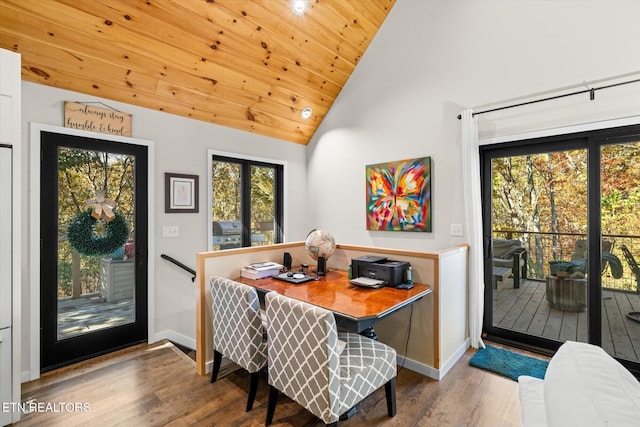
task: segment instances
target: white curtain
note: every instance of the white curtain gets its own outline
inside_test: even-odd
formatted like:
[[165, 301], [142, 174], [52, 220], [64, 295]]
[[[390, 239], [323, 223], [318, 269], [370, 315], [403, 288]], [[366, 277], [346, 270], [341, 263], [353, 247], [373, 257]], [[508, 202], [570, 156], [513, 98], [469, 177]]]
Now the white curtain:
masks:
[[484, 277], [483, 254], [481, 189], [480, 174], [478, 132], [477, 118], [474, 118], [472, 109], [467, 109], [461, 113], [462, 129], [462, 161], [464, 200], [466, 216], [466, 227], [470, 246], [469, 259], [469, 326], [471, 346], [475, 348], [485, 347], [481, 337], [484, 311]]

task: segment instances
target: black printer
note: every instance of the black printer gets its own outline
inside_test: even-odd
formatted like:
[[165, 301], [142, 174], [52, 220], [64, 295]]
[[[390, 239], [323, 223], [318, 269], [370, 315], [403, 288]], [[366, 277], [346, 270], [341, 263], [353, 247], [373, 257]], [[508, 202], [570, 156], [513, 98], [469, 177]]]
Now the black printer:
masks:
[[355, 279], [361, 277], [383, 281], [385, 286], [390, 286], [394, 287], [405, 282], [406, 271], [409, 266], [409, 262], [389, 260], [385, 257], [373, 255], [365, 255], [351, 260], [352, 277]]

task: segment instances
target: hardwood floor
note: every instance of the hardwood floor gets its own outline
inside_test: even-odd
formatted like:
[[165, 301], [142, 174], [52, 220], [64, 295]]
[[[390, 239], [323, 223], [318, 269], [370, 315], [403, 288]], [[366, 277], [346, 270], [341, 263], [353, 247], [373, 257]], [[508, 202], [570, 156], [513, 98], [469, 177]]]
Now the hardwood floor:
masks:
[[[243, 370], [222, 372], [223, 377], [213, 384], [209, 383], [209, 376], [197, 376], [194, 361], [170, 343], [163, 342], [150, 345], [146, 344], [47, 373], [38, 380], [23, 384], [23, 401], [34, 399], [43, 406], [49, 404], [60, 412], [34, 412], [24, 415], [18, 425], [25, 426], [158, 426], [263, 426], [266, 413], [268, 387], [266, 383], [266, 376], [262, 376], [253, 411], [244, 412], [250, 376]], [[470, 348], [443, 380], [437, 381], [400, 367], [397, 382], [397, 415], [393, 418], [387, 417], [384, 388], [377, 391], [362, 402], [354, 416], [339, 425], [348, 426], [520, 426], [521, 422], [517, 383], [504, 377], [469, 366], [467, 361], [476, 351]], [[319, 420], [282, 394], [276, 409], [273, 426], [323, 426]], [[84, 412], [68, 412], [69, 404], [79, 403]]]

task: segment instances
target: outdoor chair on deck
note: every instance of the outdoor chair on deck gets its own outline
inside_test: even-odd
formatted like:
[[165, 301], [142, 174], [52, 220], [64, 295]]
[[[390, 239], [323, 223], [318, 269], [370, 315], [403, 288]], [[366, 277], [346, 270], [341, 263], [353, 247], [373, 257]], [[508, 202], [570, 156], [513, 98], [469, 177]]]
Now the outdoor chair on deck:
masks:
[[[587, 244], [587, 240], [583, 239], [577, 239], [575, 245], [574, 251], [572, 255], [571, 261], [579, 261], [587, 259], [588, 249]], [[612, 254], [615, 241], [607, 240], [602, 240], [602, 246], [601, 250], [602, 254], [602, 273], [603, 275], [609, 266], [608, 254]]]
[[[636, 283], [636, 293], [640, 294], [640, 268], [637, 263], [634, 257], [625, 245], [621, 245], [620, 247], [627, 262], [631, 270], [635, 277]], [[630, 312], [626, 314], [628, 318], [637, 322], [640, 322], [640, 312]]]
[[246, 370], [250, 373], [250, 389], [247, 400], [246, 411], [250, 411], [256, 395], [260, 371], [267, 363], [267, 343], [263, 318], [261, 314], [257, 292], [253, 287], [220, 277], [212, 277], [210, 281], [212, 300], [214, 359], [211, 379], [212, 383], [216, 381], [220, 369], [222, 357], [225, 356]]
[[513, 288], [520, 288], [520, 279], [527, 279], [527, 253], [520, 240], [514, 239], [492, 239], [493, 265], [493, 284], [495, 289], [497, 285], [497, 280], [509, 274], [513, 276]]
[[[550, 274], [546, 279], [546, 299], [552, 307], [565, 311], [582, 311], [586, 310], [588, 281], [586, 277], [588, 270], [587, 260], [588, 252], [587, 241], [583, 239], [578, 239], [575, 244], [575, 248], [571, 261], [549, 261]], [[611, 253], [614, 241], [602, 240], [601, 263], [601, 275], [609, 268], [611, 276], [616, 279], [621, 278], [623, 273], [622, 265], [618, 257]]]

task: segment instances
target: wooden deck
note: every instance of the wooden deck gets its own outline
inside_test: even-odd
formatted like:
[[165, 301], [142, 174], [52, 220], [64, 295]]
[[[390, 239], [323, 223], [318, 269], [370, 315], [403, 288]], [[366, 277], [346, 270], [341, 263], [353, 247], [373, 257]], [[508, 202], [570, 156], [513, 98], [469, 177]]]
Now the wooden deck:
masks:
[[62, 298], [58, 300], [58, 340], [93, 331], [125, 324], [133, 322], [135, 318], [133, 298], [115, 302], [108, 302], [101, 298], [99, 293], [93, 294], [86, 294], [81, 297], [76, 299]]
[[[519, 289], [513, 289], [510, 279], [499, 283], [493, 299], [494, 326], [563, 342], [569, 340], [587, 342], [587, 313], [563, 311], [551, 307], [545, 299], [546, 286], [544, 282], [528, 280], [522, 281]], [[633, 311], [640, 312], [640, 295], [633, 293], [617, 292], [605, 290], [603, 294], [602, 309], [602, 347], [610, 354], [623, 359], [636, 362], [640, 361], [640, 322], [629, 319], [626, 314]]]

